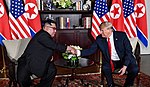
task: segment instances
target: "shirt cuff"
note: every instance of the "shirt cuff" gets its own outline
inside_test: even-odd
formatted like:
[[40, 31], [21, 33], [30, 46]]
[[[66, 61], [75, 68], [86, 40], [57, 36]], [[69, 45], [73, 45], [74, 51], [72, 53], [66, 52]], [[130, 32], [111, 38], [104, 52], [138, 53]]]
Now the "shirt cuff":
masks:
[[77, 50], [77, 56], [81, 56], [81, 51], [79, 50]]

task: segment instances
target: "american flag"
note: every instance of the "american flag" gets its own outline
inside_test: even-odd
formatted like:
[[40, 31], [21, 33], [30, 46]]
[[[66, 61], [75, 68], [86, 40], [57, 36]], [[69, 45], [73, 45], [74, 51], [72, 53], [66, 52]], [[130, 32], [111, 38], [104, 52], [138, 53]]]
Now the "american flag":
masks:
[[8, 17], [6, 10], [6, 8], [3, 1], [5, 0], [0, 0], [0, 44], [3, 45], [2, 40], [10, 40], [11, 38], [9, 26]]
[[135, 0], [135, 13], [136, 17], [137, 31], [137, 35], [139, 39], [143, 44], [145, 47], [148, 47], [148, 35], [147, 20], [146, 11], [145, 0]]
[[137, 36], [136, 25], [135, 19], [134, 8], [134, 1], [132, 0], [124, 0], [123, 4], [124, 16], [124, 17], [125, 31], [130, 39], [131, 38], [132, 38]]
[[109, 13], [107, 5], [106, 0], [95, 0], [95, 4], [92, 18], [92, 29], [91, 33], [94, 38], [96, 39], [96, 37], [100, 34], [100, 30], [99, 27], [101, 23], [105, 21], [109, 21], [110, 17], [109, 18]]
[[12, 38], [15, 39], [19, 39], [31, 37], [31, 34], [28, 26], [28, 22], [27, 18], [25, 14], [24, 6], [23, 2], [24, 4], [23, 0], [10, 0], [10, 5], [9, 18], [9, 22], [11, 30]]

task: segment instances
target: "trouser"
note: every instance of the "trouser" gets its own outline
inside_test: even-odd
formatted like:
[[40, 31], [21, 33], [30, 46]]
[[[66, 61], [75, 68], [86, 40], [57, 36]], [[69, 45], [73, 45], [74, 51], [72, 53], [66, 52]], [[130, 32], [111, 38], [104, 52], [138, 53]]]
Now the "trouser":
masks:
[[28, 65], [27, 65], [25, 60], [24, 59], [20, 59], [20, 61], [18, 61], [17, 74], [17, 82], [19, 83], [19, 87], [30, 87], [30, 86], [32, 83], [30, 76], [31, 75]]
[[[134, 82], [135, 77], [137, 76], [139, 71], [138, 68], [137, 64], [134, 62], [132, 63], [130, 63], [127, 68], [127, 73], [128, 71], [127, 76], [124, 86], [126, 87], [127, 86], [132, 86]], [[108, 86], [109, 85], [115, 84], [114, 83], [112, 75], [112, 71], [111, 68], [109, 64], [105, 64], [107, 65], [103, 65], [102, 68], [102, 72], [106, 78]], [[114, 62], [115, 69], [120, 68], [122, 68], [122, 63], [120, 62]]]
[[17, 65], [14, 61], [10, 61], [8, 69], [9, 69], [9, 75], [8, 76], [10, 80], [9, 83], [9, 87], [11, 87], [13, 83], [13, 86], [16, 87], [17, 87], [16, 72], [16, 65]]
[[44, 75], [45, 76], [41, 77], [40, 83], [36, 86], [38, 87], [52, 87], [52, 84], [56, 75], [57, 71], [56, 67], [55, 67], [54, 63], [50, 63], [47, 71]]
[[[32, 83], [30, 76], [34, 73], [31, 74], [29, 68], [25, 63], [21, 62], [19, 62], [18, 65], [17, 76], [17, 80], [19, 84], [19, 87], [30, 87]], [[50, 62], [46, 71], [42, 77], [39, 78], [41, 79], [39, 85], [38, 83], [37, 87], [52, 87], [52, 84], [56, 75], [56, 73], [57, 71], [55, 66], [53, 62], [51, 62], [51, 64]]]

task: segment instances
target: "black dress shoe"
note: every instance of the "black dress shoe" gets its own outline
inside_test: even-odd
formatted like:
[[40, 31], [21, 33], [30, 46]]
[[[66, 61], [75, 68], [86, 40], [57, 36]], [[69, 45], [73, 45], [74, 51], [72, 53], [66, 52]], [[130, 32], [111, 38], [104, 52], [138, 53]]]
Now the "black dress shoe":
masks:
[[135, 87], [132, 85], [125, 85], [122, 87]]

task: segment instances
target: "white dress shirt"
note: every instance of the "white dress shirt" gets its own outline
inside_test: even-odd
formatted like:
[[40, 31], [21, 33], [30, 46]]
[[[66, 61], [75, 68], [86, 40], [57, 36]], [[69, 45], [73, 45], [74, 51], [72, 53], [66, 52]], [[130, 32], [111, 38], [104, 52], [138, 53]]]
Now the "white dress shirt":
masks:
[[[112, 53], [111, 54], [111, 59], [114, 61], [119, 61], [120, 59], [116, 51], [114, 44], [113, 33], [112, 33], [110, 37], [108, 38], [110, 38], [111, 48], [112, 52], [111, 50]], [[77, 56], [80, 56], [81, 54], [80, 50], [77, 50]], [[108, 42], [108, 39], [107, 40]]]
[[[114, 61], [119, 61], [120, 60], [115, 48], [114, 43], [114, 41], [113, 32], [110, 37], [108, 38], [110, 38], [111, 48], [111, 53], [112, 51], [111, 55], [111, 59]], [[108, 42], [108, 39], [107, 40]]]

